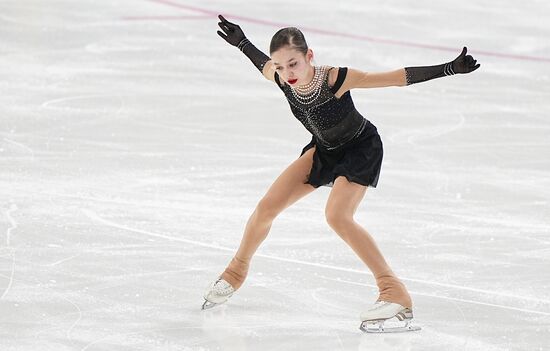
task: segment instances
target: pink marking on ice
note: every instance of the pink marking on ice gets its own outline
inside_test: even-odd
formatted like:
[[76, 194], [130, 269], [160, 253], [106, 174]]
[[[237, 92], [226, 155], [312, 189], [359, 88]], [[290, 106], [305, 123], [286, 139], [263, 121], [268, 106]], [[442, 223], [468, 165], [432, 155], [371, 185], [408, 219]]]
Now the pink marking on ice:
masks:
[[[443, 51], [455, 52], [458, 56], [462, 48], [450, 47], [397, 40], [387, 39], [349, 33], [326, 30], [312, 27], [306, 27], [300, 26], [299, 28], [304, 31], [325, 35], [384, 44], [419, 48]], [[550, 58], [546, 57], [539, 57], [527, 55], [510, 54], [487, 51], [479, 50], [470, 50], [467, 52], [479, 55], [489, 56], [519, 60], [545, 62], [550, 62]], [[188, 10], [205, 14], [205, 18], [211, 16], [216, 18], [220, 12], [194, 6], [186, 5], [168, 0], [147, 0], [149, 1], [177, 8]], [[296, 26], [293, 24], [264, 20], [244, 16], [234, 15], [222, 15], [227, 18], [234, 19], [244, 22], [254, 23], [278, 28]]]
[[190, 16], [129, 16], [123, 17], [120, 19], [129, 21], [152, 20], [185, 20], [202, 19], [211, 18], [211, 16], [201, 16], [194, 15]]

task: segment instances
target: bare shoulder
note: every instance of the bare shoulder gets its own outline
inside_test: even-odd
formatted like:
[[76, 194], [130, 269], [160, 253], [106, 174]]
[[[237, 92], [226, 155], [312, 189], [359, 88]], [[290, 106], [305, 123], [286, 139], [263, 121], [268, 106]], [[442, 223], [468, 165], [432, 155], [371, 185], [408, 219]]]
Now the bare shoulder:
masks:
[[[336, 67], [328, 66], [330, 67], [328, 80], [328, 84], [330, 88], [334, 87], [337, 81], [340, 71], [340, 67]], [[346, 93], [350, 89], [348, 76], [349, 74], [349, 70], [348, 68], [346, 76], [343, 82], [338, 89], [334, 95], [338, 98], [339, 98]]]
[[337, 67], [329, 66], [328, 79], [328, 83], [329, 87], [333, 87], [337, 79], [339, 70], [339, 67]]
[[272, 60], [268, 60], [270, 61], [267, 61], [263, 68], [262, 73], [266, 79], [267, 79], [275, 83], [277, 83], [275, 79], [275, 75], [276, 73], [275, 68], [272, 62]]

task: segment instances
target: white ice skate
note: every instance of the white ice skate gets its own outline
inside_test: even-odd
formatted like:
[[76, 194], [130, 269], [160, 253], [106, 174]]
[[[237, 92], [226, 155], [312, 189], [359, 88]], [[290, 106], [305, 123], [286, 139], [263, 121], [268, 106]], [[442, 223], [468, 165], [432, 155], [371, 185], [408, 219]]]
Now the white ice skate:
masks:
[[[360, 328], [363, 331], [369, 333], [389, 333], [415, 331], [422, 329], [417, 326], [412, 326], [411, 323], [413, 316], [412, 310], [395, 303], [382, 301], [378, 301], [366, 311], [362, 313], [360, 317], [362, 321]], [[384, 326], [387, 321], [392, 325], [389, 326]], [[405, 322], [405, 325], [399, 325], [399, 322]]]
[[209, 309], [225, 302], [231, 297], [235, 290], [229, 283], [220, 277], [216, 281], [211, 284], [205, 293], [204, 296], [205, 301], [202, 306], [202, 310]]

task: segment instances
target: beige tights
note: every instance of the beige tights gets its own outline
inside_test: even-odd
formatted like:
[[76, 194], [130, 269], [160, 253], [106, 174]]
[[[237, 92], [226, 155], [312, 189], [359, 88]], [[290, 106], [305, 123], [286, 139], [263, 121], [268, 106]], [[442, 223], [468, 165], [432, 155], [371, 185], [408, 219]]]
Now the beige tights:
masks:
[[[376, 282], [379, 289], [379, 294], [378, 301], [383, 301], [397, 303], [408, 308], [412, 308], [412, 301], [405, 286], [396, 276], [389, 267], [387, 270], [375, 275]], [[221, 276], [225, 280], [232, 285], [235, 290], [239, 289], [245, 281], [249, 268], [249, 262], [236, 257], [233, 257], [229, 264]], [[361, 250], [354, 250], [363, 253], [364, 251], [364, 246]], [[375, 255], [367, 255], [370, 257], [365, 261], [367, 261]]]
[[222, 279], [226, 280], [236, 291], [243, 284], [248, 272], [249, 267], [249, 263], [234, 256], [233, 258], [225, 270], [222, 274]]
[[[408, 308], [412, 308], [412, 301], [405, 286], [395, 275], [391, 270], [388, 270], [376, 276], [375, 275], [376, 282], [379, 289], [379, 297], [376, 301], [384, 301], [397, 303]], [[223, 273], [221, 277], [234, 287], [235, 290], [239, 289], [243, 284], [248, 272], [249, 267], [249, 263], [234, 256], [231, 261]]]
[[409, 295], [405, 286], [395, 275], [390, 269], [377, 276], [375, 276], [376, 282], [379, 289], [379, 296], [378, 301], [384, 301], [397, 303], [404, 307], [408, 308], [412, 308], [412, 301]]
[[332, 227], [353, 250], [357, 255], [368, 267], [375, 277], [377, 285], [379, 289], [379, 301], [383, 301], [397, 303], [407, 308], [412, 308], [412, 302], [405, 286], [397, 277], [393, 272], [385, 260], [380, 250], [371, 235], [361, 226], [353, 220], [342, 220], [342, 222], [333, 222]]
[[[329, 199], [327, 220], [331, 226], [354, 251], [357, 255], [369, 268], [374, 275], [379, 291], [379, 300], [397, 303], [408, 308], [412, 308], [412, 302], [405, 286], [391, 270], [370, 234], [352, 219], [349, 214], [353, 214], [365, 192], [357, 190], [356, 184], [347, 182], [344, 177], [339, 177], [336, 181]], [[312, 186], [302, 184], [302, 175], [307, 173], [311, 167], [311, 160], [304, 157], [309, 154], [311, 158], [312, 149], [288, 168], [275, 182], [249, 219], [239, 249], [221, 276], [225, 280], [236, 290], [241, 287], [246, 278], [252, 257], [260, 245], [267, 236], [274, 218], [285, 208], [314, 189]], [[337, 192], [333, 190], [339, 188]]]

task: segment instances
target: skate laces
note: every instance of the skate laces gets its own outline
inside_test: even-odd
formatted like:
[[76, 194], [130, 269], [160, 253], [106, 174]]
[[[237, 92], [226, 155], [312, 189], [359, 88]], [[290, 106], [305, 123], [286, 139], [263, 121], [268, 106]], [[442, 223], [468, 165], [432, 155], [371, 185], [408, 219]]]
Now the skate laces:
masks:
[[372, 307], [368, 310], [374, 310], [379, 309], [387, 305], [388, 304], [390, 304], [391, 303], [386, 301], [382, 301], [378, 300], [380, 301], [376, 301]]
[[234, 292], [234, 288], [228, 282], [223, 279], [218, 279], [215, 283], [212, 289], [213, 292], [218, 295], [226, 295], [230, 294]]

